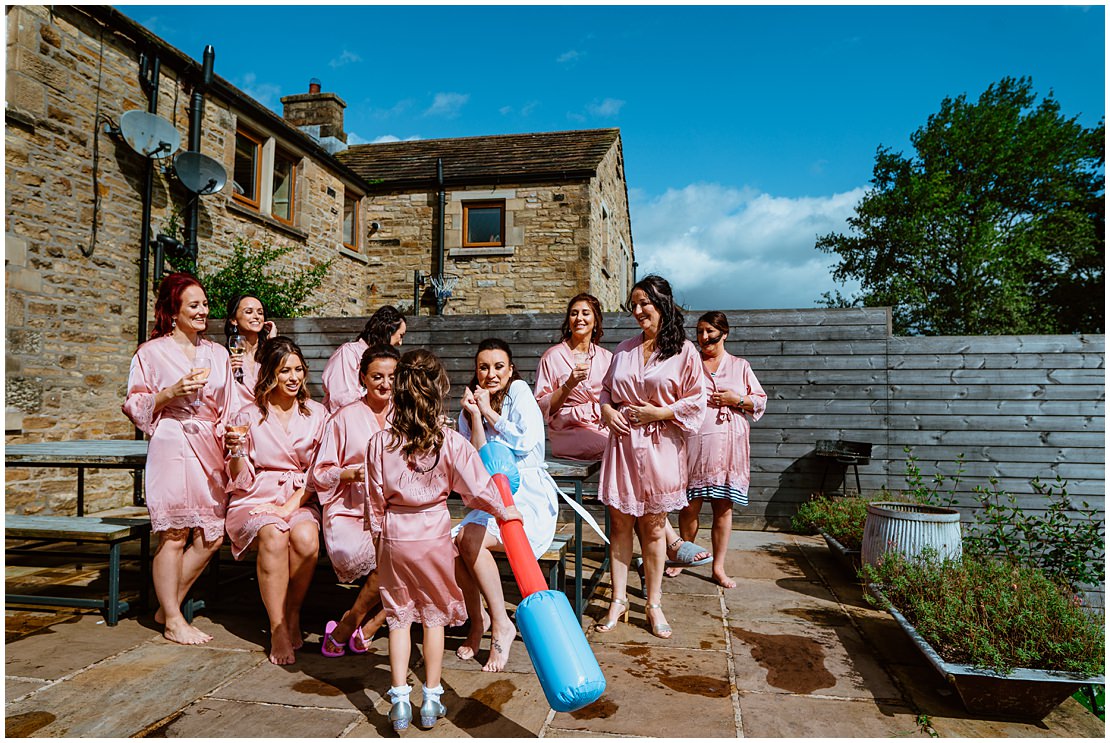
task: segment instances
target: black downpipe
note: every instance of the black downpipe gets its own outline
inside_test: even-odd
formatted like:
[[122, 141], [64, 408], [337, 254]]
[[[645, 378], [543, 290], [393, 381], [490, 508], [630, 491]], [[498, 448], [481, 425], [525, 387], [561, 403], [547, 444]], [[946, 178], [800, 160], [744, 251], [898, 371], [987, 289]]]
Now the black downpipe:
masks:
[[[191, 99], [190, 112], [189, 151], [196, 152], [200, 151], [205, 101], [204, 94], [212, 83], [214, 63], [214, 49], [212, 45], [206, 45], [203, 55], [203, 70], [202, 81], [195, 86]], [[185, 246], [188, 253], [194, 256], [198, 256], [199, 204], [199, 199], [195, 194], [188, 203], [185, 236]]]
[[[147, 320], [147, 306], [149, 290], [148, 279], [150, 268], [150, 226], [152, 207], [154, 171], [151, 158], [146, 159], [142, 208], [138, 316], [137, 341], [139, 345], [146, 340]], [[140, 82], [148, 95], [148, 113], [157, 114], [160, 67], [160, 59], [156, 57], [151, 61], [144, 51], [140, 58]], [[141, 432], [137, 431], [136, 438], [141, 438]]]
[[[438, 232], [438, 245], [437, 268], [438, 275], [441, 281], [445, 273], [445, 190], [442, 158], [437, 158], [438, 215], [439, 219]], [[443, 315], [444, 303], [437, 295], [437, 315]]]

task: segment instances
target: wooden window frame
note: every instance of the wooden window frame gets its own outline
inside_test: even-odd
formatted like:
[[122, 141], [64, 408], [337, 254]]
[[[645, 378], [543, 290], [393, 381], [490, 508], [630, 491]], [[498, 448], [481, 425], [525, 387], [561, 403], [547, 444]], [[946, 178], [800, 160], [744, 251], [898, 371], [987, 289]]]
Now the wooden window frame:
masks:
[[[463, 217], [461, 244], [463, 248], [505, 247], [506, 243], [505, 227], [506, 215], [506, 203], [502, 200], [468, 201], [462, 203]], [[500, 242], [469, 242], [469, 209], [496, 208], [500, 210]]]
[[343, 227], [341, 218], [341, 244], [348, 249], [357, 252], [361, 252], [358, 244], [360, 235], [360, 211], [362, 196], [354, 194], [348, 194], [345, 189], [344, 198], [344, 213], [348, 199], [353, 203], [351, 236], [355, 244], [346, 242], [342, 233]]
[[[282, 223], [293, 227], [296, 220], [296, 210], [297, 204], [296, 191], [298, 176], [297, 172], [299, 163], [299, 159], [276, 148], [274, 154], [274, 162], [270, 182], [271, 195], [270, 210], [270, 216]], [[274, 187], [276, 183], [276, 177], [277, 165], [279, 161], [289, 163], [290, 167], [289, 202], [289, 219], [279, 216], [274, 209]]]
[[[241, 135], [255, 144], [255, 199], [251, 199], [236, 192], [232, 187], [232, 199], [256, 211], [260, 211], [261, 207], [262, 177], [262, 159], [264, 142], [262, 138], [241, 126], [236, 128], [236, 139]], [[233, 161], [232, 176], [234, 182], [234, 162]], [[236, 145], [236, 158], [238, 149]]]

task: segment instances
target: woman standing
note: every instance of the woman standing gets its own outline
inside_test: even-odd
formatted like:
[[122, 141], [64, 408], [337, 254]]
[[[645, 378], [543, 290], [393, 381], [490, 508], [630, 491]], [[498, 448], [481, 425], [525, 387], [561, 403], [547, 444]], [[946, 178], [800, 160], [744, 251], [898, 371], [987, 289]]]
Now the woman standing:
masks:
[[598, 345], [603, 335], [600, 301], [590, 294], [582, 293], [572, 298], [568, 304], [560, 343], [548, 349], [541, 358], [536, 375], [535, 396], [548, 425], [548, 435], [553, 456], [581, 460], [597, 460], [601, 458], [608, 441], [608, 429], [601, 420], [599, 400], [603, 382], [613, 354]]
[[232, 542], [232, 555], [238, 560], [252, 546], [258, 550], [256, 567], [260, 592], [269, 618], [271, 638], [270, 662], [281, 665], [295, 662], [294, 651], [303, 645], [300, 627], [300, 610], [317, 561], [319, 516], [306, 485], [308, 469], [322, 439], [327, 415], [323, 406], [309, 399], [305, 382], [308, 371], [301, 349], [289, 339], [280, 335], [264, 344], [259, 380], [255, 388], [256, 401], [228, 420], [230, 425], [239, 425], [238, 414], [245, 414], [249, 430], [245, 443], [229, 431], [227, 441], [232, 450], [228, 463], [230, 500], [227, 511], [226, 528]]
[[725, 572], [725, 557], [731, 532], [733, 503], [746, 506], [750, 477], [750, 422], [762, 417], [766, 407], [767, 396], [746, 360], [729, 354], [724, 347], [729, 331], [728, 319], [721, 311], [709, 311], [699, 318], [696, 332], [702, 358], [708, 408], [700, 430], [688, 439], [689, 480], [687, 490], [689, 505], [680, 512], [679, 523], [681, 537], [692, 542], [698, 533], [698, 519], [703, 499], [711, 500], [713, 511], [712, 541], [713, 557], [712, 579], [725, 588], [734, 588], [736, 584]]
[[203, 338], [208, 316], [208, 302], [199, 280], [187, 273], [174, 273], [162, 279], [155, 307], [155, 325], [149, 340], [139, 347], [130, 365], [127, 394], [122, 410], [133, 423], [150, 437], [145, 474], [146, 499], [153, 532], [161, 538], [153, 559], [154, 587], [160, 606], [155, 615], [167, 639], [182, 644], [201, 644], [212, 637], [187, 623], [179, 607], [193, 584], [222, 543], [227, 500], [218, 425], [230, 402], [231, 367], [226, 349]]
[[362, 356], [369, 347], [381, 345], [401, 346], [407, 329], [404, 317], [394, 306], [386, 305], [378, 309], [368, 320], [362, 332], [355, 340], [341, 345], [330, 357], [322, 374], [322, 383], [325, 395], [324, 404], [332, 414], [340, 408], [363, 397], [365, 393], [359, 383], [359, 369]]
[[[266, 312], [261, 300], [251, 294], [240, 294], [232, 297], [228, 303], [223, 332], [227, 338], [235, 384], [232, 385], [233, 399], [230, 409], [235, 410], [254, 402], [254, 387], [257, 382], [261, 358], [261, 347], [267, 338], [277, 334], [274, 322], [266, 320]], [[240, 340], [240, 346], [237, 351], [233, 341], [236, 335]]]
[[363, 481], [367, 442], [376, 432], [388, 429], [392, 409], [392, 389], [399, 353], [391, 346], [375, 346], [364, 352], [360, 366], [360, 383], [367, 391], [362, 400], [340, 408], [328, 421], [323, 441], [312, 468], [314, 486], [323, 511], [323, 534], [330, 561], [341, 583], [363, 583], [353, 605], [339, 620], [327, 622], [321, 647], [322, 655], [338, 658], [349, 651], [358, 654], [367, 652], [368, 641], [385, 620], [384, 609], [371, 615], [370, 611], [379, 598], [376, 551], [371, 533], [365, 529], [366, 490]]
[[606, 622], [595, 626], [601, 632], [611, 631], [629, 606], [626, 593], [634, 527], [638, 530], [646, 575], [646, 615], [653, 635], [666, 639], [673, 633], [661, 609], [662, 578], [665, 556], [664, 526], [668, 512], [685, 506], [687, 478], [686, 436], [699, 429], [706, 410], [700, 359], [695, 347], [685, 336], [682, 311], [674, 301], [669, 282], [656, 275], [648, 275], [634, 285], [628, 304], [642, 332], [618, 345], [601, 393], [602, 416], [610, 430], [610, 439], [602, 461], [599, 484], [599, 499], [608, 506], [611, 521], [612, 599]]
[[[520, 377], [513, 363], [510, 347], [500, 339], [488, 338], [480, 342], [475, 360], [475, 375], [463, 397], [458, 431], [479, 449], [489, 441], [502, 443], [513, 452], [521, 482], [513, 500], [523, 516], [523, 526], [534, 554], [538, 557], [549, 547], [555, 532], [558, 510], [558, 488], [545, 469], [543, 416], [528, 385]], [[470, 511], [456, 530], [461, 568], [458, 577], [471, 621], [468, 637], [455, 654], [466, 661], [476, 655], [486, 624], [481, 602], [483, 595], [488, 607], [491, 635], [491, 651], [483, 671], [497, 672], [504, 669], [516, 630], [507, 614], [499, 571], [491, 551], [504, 551], [497, 521], [485, 511]]]

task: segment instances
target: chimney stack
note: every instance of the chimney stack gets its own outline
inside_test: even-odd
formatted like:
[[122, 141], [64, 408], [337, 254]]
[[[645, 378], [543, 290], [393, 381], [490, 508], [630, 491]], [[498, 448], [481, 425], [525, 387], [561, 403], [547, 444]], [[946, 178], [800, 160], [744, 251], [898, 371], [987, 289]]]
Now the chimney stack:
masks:
[[312, 78], [309, 83], [309, 93], [286, 96], [280, 99], [283, 105], [283, 117], [285, 121], [310, 135], [332, 154], [346, 149], [346, 134], [343, 129], [345, 102], [333, 93], [322, 93], [320, 79]]

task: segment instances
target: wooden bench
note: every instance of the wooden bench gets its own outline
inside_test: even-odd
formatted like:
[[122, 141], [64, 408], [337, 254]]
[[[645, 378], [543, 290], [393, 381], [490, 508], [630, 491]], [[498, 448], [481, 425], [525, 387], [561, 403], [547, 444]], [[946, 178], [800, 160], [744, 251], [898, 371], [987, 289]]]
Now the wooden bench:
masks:
[[547, 576], [549, 589], [566, 592], [566, 560], [569, 547], [573, 545], [574, 535], [570, 533], [556, 533], [551, 544], [546, 552], [538, 558], [540, 568]]
[[[137, 518], [46, 516], [5, 515], [5, 540], [45, 540], [49, 543], [58, 542], [95, 543], [109, 545], [108, 597], [104, 599], [77, 598], [61, 596], [5, 594], [6, 603], [45, 605], [99, 609], [105, 612], [108, 626], [115, 626], [121, 614], [131, 608], [129, 602], [120, 599], [120, 565], [122, 544], [134, 540], [140, 540], [141, 585], [139, 603], [142, 608], [146, 609], [150, 576], [150, 543], [151, 525], [149, 519]], [[14, 549], [8, 553], [21, 552], [25, 554], [31, 551]]]

